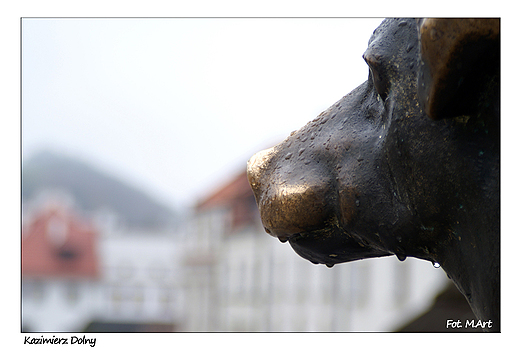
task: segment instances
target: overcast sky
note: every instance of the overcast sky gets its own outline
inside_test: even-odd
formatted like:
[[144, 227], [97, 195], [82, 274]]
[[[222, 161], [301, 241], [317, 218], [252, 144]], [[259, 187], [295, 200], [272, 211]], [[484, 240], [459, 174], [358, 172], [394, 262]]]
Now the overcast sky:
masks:
[[365, 80], [369, 73], [362, 56], [371, 34], [383, 19], [228, 19], [181, 18], [175, 19], [22, 19], [22, 125], [23, 159], [29, 158], [43, 148], [80, 158], [173, 206], [188, 206], [242, 170], [251, 155], [282, 140], [292, 131], [300, 128]]

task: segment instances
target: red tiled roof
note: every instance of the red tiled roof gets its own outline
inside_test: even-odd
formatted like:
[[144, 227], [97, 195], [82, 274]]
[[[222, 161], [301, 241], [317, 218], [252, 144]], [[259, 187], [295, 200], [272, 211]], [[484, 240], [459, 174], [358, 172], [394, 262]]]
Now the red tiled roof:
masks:
[[94, 278], [99, 274], [99, 268], [96, 250], [96, 239], [97, 233], [92, 225], [80, 219], [69, 211], [55, 207], [42, 209], [22, 231], [22, 276], [41, 277], [65, 277]]
[[199, 202], [196, 209], [199, 213], [219, 207], [227, 207], [230, 218], [229, 231], [232, 232], [237, 230], [244, 226], [250, 225], [259, 221], [259, 214], [253, 193], [248, 181], [245, 170], [206, 198]]
[[197, 210], [202, 210], [220, 206], [232, 204], [234, 202], [239, 199], [243, 199], [252, 196], [254, 197], [248, 181], [246, 172], [244, 171], [212, 194], [198, 203]]

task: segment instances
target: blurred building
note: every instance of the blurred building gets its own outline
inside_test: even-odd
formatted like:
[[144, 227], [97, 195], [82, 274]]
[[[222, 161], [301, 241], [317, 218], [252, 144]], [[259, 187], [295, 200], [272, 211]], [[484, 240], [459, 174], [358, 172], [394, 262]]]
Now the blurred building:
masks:
[[104, 217], [104, 224], [95, 224], [91, 218], [80, 217], [80, 211], [74, 208], [70, 197], [48, 197], [57, 195], [51, 193], [44, 201], [40, 200], [32, 207], [28, 207], [24, 216], [22, 238], [22, 331], [78, 332], [83, 331], [174, 331], [178, 324], [179, 310], [182, 306], [179, 279], [180, 275], [176, 251], [178, 247], [172, 232], [164, 232], [127, 229], [115, 226], [114, 216]]
[[183, 257], [186, 297], [182, 330], [194, 331], [392, 331], [402, 326], [428, 308], [435, 297], [448, 281], [443, 271], [435, 268], [428, 262], [411, 259], [401, 262], [394, 257], [366, 260], [337, 265], [332, 268], [314, 265], [298, 256], [287, 244], [282, 244], [266, 234], [263, 230], [254, 198], [248, 183], [246, 174], [242, 173], [198, 204], [195, 214], [185, 235]]
[[90, 320], [93, 310], [94, 297], [100, 296], [100, 266], [97, 248], [97, 232], [91, 224], [81, 219], [62, 204], [56, 203], [49, 203], [34, 213], [22, 231], [21, 253], [22, 293], [22, 330], [48, 331], [72, 331], [79, 330], [82, 323]]
[[95, 332], [96, 328], [112, 331], [124, 331], [129, 329], [130, 325], [136, 325], [135, 331], [176, 331], [179, 325], [182, 305], [181, 276], [181, 270], [178, 260], [179, 245], [175, 238], [175, 234], [168, 232], [120, 229], [105, 231], [99, 242], [99, 248], [101, 263], [103, 301], [100, 305], [100, 311], [88, 329]]

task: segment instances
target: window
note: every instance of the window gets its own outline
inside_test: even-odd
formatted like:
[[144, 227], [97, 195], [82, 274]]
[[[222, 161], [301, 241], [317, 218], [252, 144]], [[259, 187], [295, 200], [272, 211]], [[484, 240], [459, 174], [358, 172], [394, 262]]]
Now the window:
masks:
[[394, 299], [396, 305], [400, 306], [404, 304], [408, 298], [409, 293], [410, 289], [410, 285], [409, 281], [410, 279], [409, 266], [409, 262], [407, 263], [399, 263], [395, 264], [394, 270], [395, 276], [394, 281], [394, 287], [393, 291]]
[[353, 264], [351, 272], [352, 278], [351, 282], [353, 299], [356, 304], [356, 306], [360, 308], [365, 307], [368, 302], [369, 297], [370, 281], [370, 268], [368, 264], [360, 262]]
[[78, 283], [72, 282], [66, 284], [66, 299], [69, 304], [74, 305], [79, 301], [80, 294], [79, 285]]
[[43, 301], [45, 292], [45, 286], [43, 282], [39, 281], [24, 281], [22, 284], [22, 296], [24, 300], [33, 301], [37, 303], [41, 303]]

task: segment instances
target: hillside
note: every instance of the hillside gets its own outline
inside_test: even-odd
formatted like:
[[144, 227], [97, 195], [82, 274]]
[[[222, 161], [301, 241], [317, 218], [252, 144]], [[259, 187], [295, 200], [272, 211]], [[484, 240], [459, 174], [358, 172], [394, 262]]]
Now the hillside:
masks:
[[70, 193], [74, 198], [77, 207], [85, 211], [94, 211], [101, 208], [107, 208], [115, 211], [126, 226], [134, 228], [163, 228], [173, 224], [176, 215], [172, 210], [154, 200], [143, 192], [123, 182], [101, 172], [81, 161], [49, 152], [42, 152], [23, 162], [22, 169], [22, 201], [26, 202], [37, 195], [41, 191], [47, 189], [59, 189]]

